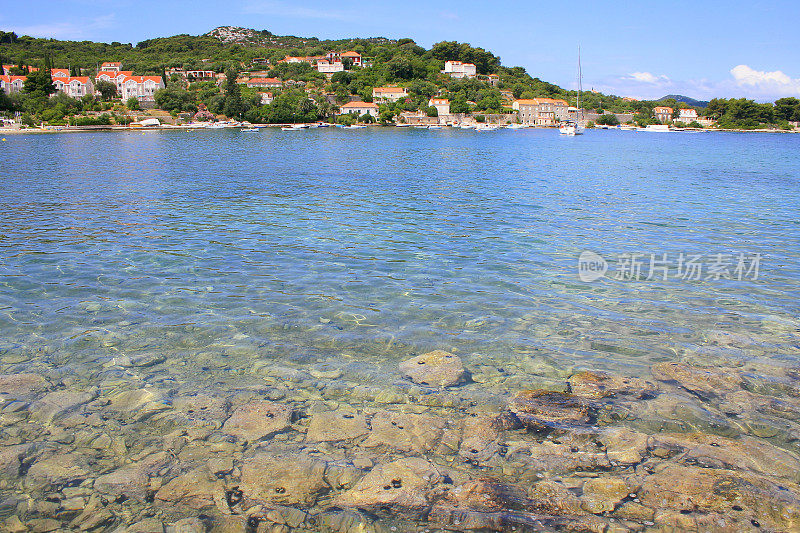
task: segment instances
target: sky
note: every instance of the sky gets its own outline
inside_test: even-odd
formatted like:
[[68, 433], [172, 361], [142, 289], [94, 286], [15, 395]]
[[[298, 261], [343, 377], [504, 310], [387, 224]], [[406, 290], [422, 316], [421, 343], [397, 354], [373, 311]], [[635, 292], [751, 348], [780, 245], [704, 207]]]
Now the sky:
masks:
[[336, 38], [382, 36], [392, 38], [410, 37], [426, 48], [441, 40], [456, 40], [484, 48], [500, 56], [505, 66], [524, 66], [532, 76], [569, 88], [577, 88], [577, 50], [580, 45], [584, 88], [641, 99], [658, 98], [667, 94], [681, 94], [699, 99], [715, 97], [748, 97], [762, 102], [800, 94], [800, 33], [796, 28], [800, 13], [800, 0], [660, 0], [632, 0], [628, 2], [597, 0], [575, 0], [571, 2], [494, 0], [489, 2], [443, 0], [365, 1], [214, 0], [114, 0], [28, 0], [24, 2], [8, 2], [0, 13], [0, 30], [60, 39], [131, 42], [178, 34], [203, 34], [218, 26], [227, 25], [268, 30], [276, 34]]

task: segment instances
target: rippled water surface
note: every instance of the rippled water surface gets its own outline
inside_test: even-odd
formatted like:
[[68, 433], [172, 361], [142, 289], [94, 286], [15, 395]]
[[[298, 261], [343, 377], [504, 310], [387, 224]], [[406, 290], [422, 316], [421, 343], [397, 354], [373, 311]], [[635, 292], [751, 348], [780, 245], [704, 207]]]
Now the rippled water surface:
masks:
[[[71, 134], [15, 136], [0, 145], [0, 373], [6, 377], [0, 437], [0, 519], [79, 529], [91, 515], [104, 518], [84, 529], [111, 530], [131, 523], [170, 524], [181, 518], [202, 516], [205, 527], [220, 530], [236, 517], [249, 518], [249, 527], [326, 528], [495, 528], [624, 527], [633, 530], [668, 527], [730, 530], [800, 527], [800, 490], [797, 485], [800, 312], [800, 136], [776, 134], [591, 132], [567, 139], [550, 130], [480, 132], [371, 129], [348, 131], [328, 128], [295, 132], [273, 130]], [[321, 488], [291, 498], [253, 478], [253, 461], [300, 455], [327, 470]], [[467, 371], [460, 383], [443, 389], [405, 379], [397, 364], [436, 349], [456, 354]], [[369, 496], [368, 485], [390, 463], [414, 459], [442, 476], [441, 487], [427, 480], [397, 499]], [[542, 406], [514, 403], [520, 392], [536, 388], [577, 394], [588, 419], [557, 416], [555, 425], [524, 419]], [[256, 436], [227, 431], [223, 425], [236, 410], [261, 400], [289, 410], [290, 423], [276, 431]], [[757, 493], [703, 499], [685, 487], [673, 501], [659, 495], [676, 480], [700, 476], [692, 486], [717, 483], [717, 475], [759, 487]], [[433, 434], [404, 447], [381, 435], [375, 419], [403, 415]], [[332, 439], [312, 435], [315, 418], [344, 412], [364, 418], [364, 428]], [[627, 390], [586, 393], [573, 378], [584, 370], [608, 374], [607, 379], [642, 378]], [[579, 277], [578, 258], [586, 250], [604, 257], [610, 266], [604, 278], [588, 282]], [[210, 487], [203, 498], [162, 491], [199, 471]], [[490, 479], [493, 508], [457, 496], [478, 479]], [[606, 435], [621, 428], [638, 436], [660, 436], [668, 444], [620, 444]], [[758, 467], [744, 467], [710, 452], [716, 447], [743, 455], [764, 451]], [[307, 514], [297, 524], [266, 517], [276, 504]], [[587, 480], [622, 482], [622, 496], [599, 496]], [[699, 255], [700, 279], [680, 275], [679, 260]], [[125, 466], [141, 474], [135, 487], [107, 480]], [[613, 446], [633, 447], [641, 457], [615, 461]], [[308, 472], [285, 471], [269, 462], [262, 469], [308, 479]], [[752, 502], [765, 495], [776, 500], [771, 514]], [[627, 269], [632, 253], [641, 262], [639, 280]], [[463, 425], [490, 416], [486, 432]], [[67, 472], [54, 471], [48, 460], [75, 466]], [[218, 470], [205, 464], [211, 460], [233, 462]], [[333, 465], [349, 473], [333, 483]], [[243, 504], [229, 497], [242, 486]], [[197, 400], [213, 415], [197, 415]]]

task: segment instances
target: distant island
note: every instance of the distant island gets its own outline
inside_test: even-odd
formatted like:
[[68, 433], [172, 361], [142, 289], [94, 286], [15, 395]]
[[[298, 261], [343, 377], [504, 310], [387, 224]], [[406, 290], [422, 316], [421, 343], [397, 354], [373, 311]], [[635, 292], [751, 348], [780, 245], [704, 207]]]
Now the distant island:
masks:
[[27, 125], [96, 125], [125, 124], [154, 112], [171, 121], [234, 119], [266, 124], [300, 123], [327, 120], [345, 124], [377, 122], [385, 124], [456, 124], [462, 121], [506, 123], [515, 122], [538, 127], [552, 127], [563, 121], [582, 119], [599, 125], [636, 124], [671, 124], [699, 128], [744, 129], [769, 128], [792, 129], [800, 120], [800, 100], [787, 97], [765, 105], [748, 99], [713, 99], [707, 102], [672, 94], [654, 102], [591, 91], [582, 94], [578, 111], [576, 92], [542, 80], [518, 66], [506, 66], [489, 50], [453, 41], [438, 42], [428, 50], [410, 39], [358, 38], [335, 40], [275, 35], [269, 31], [223, 26], [199, 36], [181, 35], [146, 40], [136, 44], [66, 41], [25, 36], [0, 31], [0, 113], [6, 121], [17, 121]]

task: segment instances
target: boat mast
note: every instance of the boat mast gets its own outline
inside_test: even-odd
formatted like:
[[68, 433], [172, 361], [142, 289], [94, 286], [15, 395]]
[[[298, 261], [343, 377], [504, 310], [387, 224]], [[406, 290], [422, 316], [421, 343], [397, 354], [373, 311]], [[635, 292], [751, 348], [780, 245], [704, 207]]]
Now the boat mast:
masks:
[[579, 116], [582, 117], [580, 105], [580, 97], [582, 90], [582, 75], [580, 53], [580, 45], [578, 45], [578, 71], [579, 87], [577, 97], [576, 108], [577, 106], [576, 113], [576, 124], [580, 122]]

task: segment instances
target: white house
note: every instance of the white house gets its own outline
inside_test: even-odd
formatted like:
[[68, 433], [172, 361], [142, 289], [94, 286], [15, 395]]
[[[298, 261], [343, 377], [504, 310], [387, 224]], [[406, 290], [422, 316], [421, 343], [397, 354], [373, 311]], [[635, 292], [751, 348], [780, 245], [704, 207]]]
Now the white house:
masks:
[[326, 74], [331, 74], [344, 71], [344, 64], [340, 61], [333, 61], [326, 59], [321, 59], [317, 61], [317, 68], [318, 72]]
[[133, 75], [133, 71], [104, 70], [100, 70], [95, 77], [95, 82], [104, 81], [114, 83], [117, 89], [117, 94], [122, 95], [122, 84], [126, 78]]
[[23, 87], [27, 76], [14, 76], [2, 75], [0, 78], [0, 87], [5, 94], [10, 94], [20, 92]]
[[271, 104], [274, 99], [273, 94], [272, 92], [263, 92], [265, 93], [260, 93], [261, 99], [260, 101], [262, 105], [264, 105]]
[[94, 94], [94, 85], [89, 77], [63, 77], [54, 75], [52, 79], [57, 91], [65, 94], [70, 97], [78, 99], [82, 98], [84, 96]]
[[449, 75], [454, 78], [475, 78], [477, 74], [475, 65], [471, 63], [463, 63], [460, 61], [446, 61], [444, 70], [440, 72]]
[[103, 62], [100, 68], [101, 71], [113, 71], [120, 72], [122, 67], [122, 62]]
[[359, 115], [367, 114], [377, 118], [379, 107], [377, 104], [369, 102], [349, 102], [341, 106], [338, 114], [341, 115], [351, 113], [355, 113]]
[[687, 109], [678, 109], [679, 117], [675, 120], [687, 124], [698, 120], [698, 114], [696, 110], [691, 108]]
[[378, 102], [393, 102], [408, 97], [408, 90], [403, 87], [374, 87], [372, 95], [374, 100]]
[[161, 76], [156, 75], [154, 76], [128, 76], [122, 83], [122, 89], [119, 96], [124, 100], [134, 97], [141, 101], [154, 101], [154, 95], [155, 91], [164, 87], [163, 81]]
[[439, 117], [443, 116], [450, 115], [450, 103], [448, 99], [438, 98], [431, 98], [428, 103], [428, 107], [436, 107]]

